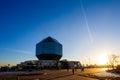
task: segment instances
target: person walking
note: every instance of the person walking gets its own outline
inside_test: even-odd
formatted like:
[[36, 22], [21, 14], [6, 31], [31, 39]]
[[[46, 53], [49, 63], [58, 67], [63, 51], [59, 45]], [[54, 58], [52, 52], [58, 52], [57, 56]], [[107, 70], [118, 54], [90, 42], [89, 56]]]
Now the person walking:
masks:
[[72, 68], [72, 72], [74, 76], [74, 68]]
[[84, 64], [81, 69], [82, 72], [84, 72]]
[[72, 72], [74, 76], [75, 68], [75, 64], [73, 62], [72, 71]]

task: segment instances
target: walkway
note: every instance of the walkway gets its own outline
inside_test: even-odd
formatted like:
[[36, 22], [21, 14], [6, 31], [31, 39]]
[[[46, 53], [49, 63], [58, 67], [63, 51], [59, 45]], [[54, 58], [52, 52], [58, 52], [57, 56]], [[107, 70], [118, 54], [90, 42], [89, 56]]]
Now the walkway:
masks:
[[94, 78], [88, 78], [90, 77], [86, 75], [91, 74], [98, 72], [104, 72], [104, 70], [100, 69], [87, 69], [83, 72], [82, 73], [80, 69], [76, 71], [74, 75], [73, 75], [71, 70], [67, 71], [68, 70], [56, 70], [42, 71], [43, 72], [39, 71], [27, 72], [20, 72], [12, 73], [0, 74], [0, 80], [4, 79], [5, 80], [98, 80]]

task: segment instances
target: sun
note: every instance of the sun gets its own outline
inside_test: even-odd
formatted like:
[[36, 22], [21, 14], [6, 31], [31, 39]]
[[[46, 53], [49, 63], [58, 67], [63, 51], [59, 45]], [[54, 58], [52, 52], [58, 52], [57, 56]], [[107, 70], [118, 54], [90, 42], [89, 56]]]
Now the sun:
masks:
[[97, 59], [97, 63], [100, 65], [106, 65], [108, 62], [108, 58], [107, 53], [102, 53], [102, 55], [101, 53]]

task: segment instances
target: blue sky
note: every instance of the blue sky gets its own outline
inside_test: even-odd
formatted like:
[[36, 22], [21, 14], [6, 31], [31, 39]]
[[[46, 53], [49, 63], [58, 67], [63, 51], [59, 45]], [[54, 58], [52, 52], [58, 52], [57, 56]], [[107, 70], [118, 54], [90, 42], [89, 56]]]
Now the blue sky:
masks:
[[81, 0], [83, 1], [77, 0], [0, 0], [0, 55], [1, 53], [0, 59], [0, 63], [1, 65], [5, 65], [9, 63], [14, 64], [20, 63], [21, 61], [37, 59], [35, 56], [35, 45], [44, 38], [50, 36], [56, 39], [63, 44], [63, 55], [62, 59], [74, 60], [78, 60], [82, 62], [83, 63], [87, 63], [89, 58], [90, 60], [91, 58], [91, 62], [95, 63], [94, 59], [98, 57], [99, 55], [100, 54], [105, 52], [109, 54], [112, 53], [120, 54], [120, 35], [119, 37], [120, 31], [120, 1], [118, 0]]

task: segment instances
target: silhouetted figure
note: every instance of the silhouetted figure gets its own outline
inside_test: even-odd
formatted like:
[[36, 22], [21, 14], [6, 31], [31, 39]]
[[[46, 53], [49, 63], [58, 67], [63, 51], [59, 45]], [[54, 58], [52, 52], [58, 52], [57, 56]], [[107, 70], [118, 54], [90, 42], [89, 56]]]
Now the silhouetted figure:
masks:
[[81, 71], [84, 72], [84, 68], [82, 67]]
[[81, 69], [82, 72], [84, 72], [84, 64]]
[[72, 72], [74, 76], [74, 68], [72, 68]]
[[72, 69], [72, 72], [74, 76], [75, 68], [75, 64], [74, 62]]

